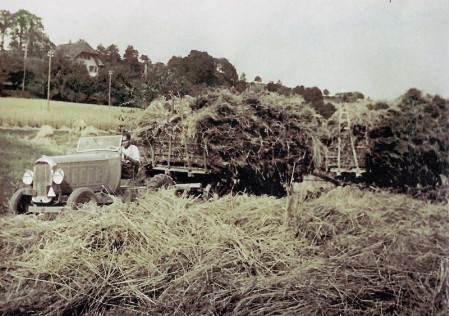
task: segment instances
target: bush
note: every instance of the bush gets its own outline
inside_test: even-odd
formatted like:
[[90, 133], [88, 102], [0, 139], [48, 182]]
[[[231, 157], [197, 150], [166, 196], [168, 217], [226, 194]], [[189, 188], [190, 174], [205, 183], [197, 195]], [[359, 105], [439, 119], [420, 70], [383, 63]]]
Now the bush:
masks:
[[323, 96], [321, 90], [317, 87], [314, 87], [310, 88], [306, 88], [303, 94], [303, 95], [305, 102], [310, 104], [314, 106], [321, 105], [323, 102]]
[[326, 119], [330, 118], [335, 112], [336, 110], [335, 106], [332, 103], [328, 102], [326, 103], [319, 103], [319, 104], [315, 106], [315, 110]]

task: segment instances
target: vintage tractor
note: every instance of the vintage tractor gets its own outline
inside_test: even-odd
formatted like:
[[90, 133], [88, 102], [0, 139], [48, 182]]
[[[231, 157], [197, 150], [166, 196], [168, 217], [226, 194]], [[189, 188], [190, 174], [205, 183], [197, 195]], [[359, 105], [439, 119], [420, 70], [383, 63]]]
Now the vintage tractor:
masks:
[[[33, 170], [26, 170], [22, 178], [24, 186], [16, 191], [10, 199], [10, 206], [13, 212], [20, 214], [27, 213], [57, 213], [67, 207], [74, 209], [87, 202], [93, 202], [100, 205], [113, 203], [113, 196], [118, 196], [127, 201], [133, 201], [138, 193], [148, 189], [144, 181], [136, 179], [122, 179], [121, 162], [121, 145], [122, 135], [115, 136], [83, 137], [79, 139], [76, 154], [56, 156], [43, 156], [35, 161]], [[157, 178], [147, 182], [154, 187], [165, 185]]]

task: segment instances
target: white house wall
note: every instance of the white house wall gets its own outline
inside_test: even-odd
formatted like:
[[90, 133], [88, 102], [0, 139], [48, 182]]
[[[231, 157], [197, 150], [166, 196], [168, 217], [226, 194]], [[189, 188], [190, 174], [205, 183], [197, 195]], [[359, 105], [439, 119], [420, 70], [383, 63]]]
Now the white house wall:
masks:
[[78, 60], [82, 62], [86, 66], [90, 76], [93, 77], [97, 76], [98, 72], [98, 67], [96, 62], [94, 58], [88, 57], [88, 59], [84, 58], [79, 58]]

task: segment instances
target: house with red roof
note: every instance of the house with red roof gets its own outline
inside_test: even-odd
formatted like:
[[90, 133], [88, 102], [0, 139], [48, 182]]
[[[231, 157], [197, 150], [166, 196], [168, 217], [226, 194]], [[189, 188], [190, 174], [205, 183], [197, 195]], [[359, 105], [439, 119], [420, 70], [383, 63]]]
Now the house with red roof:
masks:
[[88, 71], [90, 76], [94, 77], [98, 74], [99, 68], [104, 66], [100, 59], [100, 54], [95, 50], [86, 42], [80, 39], [78, 42], [59, 45], [57, 49], [61, 51], [69, 58], [77, 61], [86, 65]]

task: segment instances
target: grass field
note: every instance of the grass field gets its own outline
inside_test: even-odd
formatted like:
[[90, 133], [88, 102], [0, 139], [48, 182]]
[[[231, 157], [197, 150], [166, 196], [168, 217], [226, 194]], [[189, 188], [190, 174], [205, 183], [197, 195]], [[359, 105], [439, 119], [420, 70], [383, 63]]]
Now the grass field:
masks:
[[81, 119], [89, 126], [90, 125], [98, 129], [107, 131], [110, 130], [117, 130], [123, 125], [128, 126], [142, 109], [136, 109], [86, 104], [78, 104], [66, 102], [50, 101], [50, 107], [48, 108], [47, 100], [37, 99], [0, 98], [0, 126], [31, 127], [40, 127], [43, 125], [49, 125], [55, 128], [67, 127], [71, 128], [75, 122]]
[[[120, 128], [132, 129], [132, 124], [141, 109], [135, 109], [70, 103], [66, 102], [50, 101], [49, 109], [46, 100], [36, 99], [8, 98], [0, 98], [0, 145], [2, 149], [0, 153], [0, 203], [0, 213], [6, 211], [7, 200], [21, 183], [21, 178], [25, 168], [31, 168], [34, 161], [42, 155], [61, 154], [66, 153], [67, 148], [75, 148], [77, 140], [80, 135], [71, 130], [79, 125], [80, 120], [84, 121], [85, 126], [92, 126], [98, 130], [119, 132]], [[51, 138], [44, 141], [33, 141], [39, 128], [45, 125], [49, 125], [56, 129]]]
[[25, 169], [31, 169], [35, 160], [43, 155], [65, 154], [69, 148], [75, 148], [78, 135], [70, 133], [66, 131], [56, 131], [51, 139], [37, 140], [34, 139], [38, 131], [31, 129], [3, 129], [0, 129], [0, 156], [1, 165], [0, 163], [0, 213], [5, 212], [7, 207], [7, 201], [12, 194], [18, 187], [22, 185], [22, 176]]

